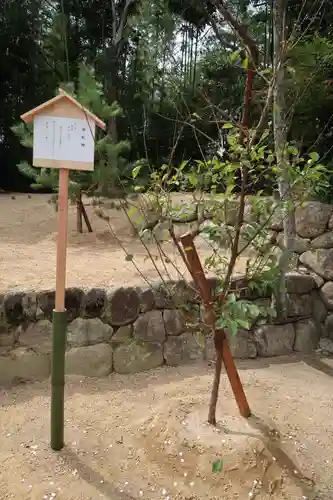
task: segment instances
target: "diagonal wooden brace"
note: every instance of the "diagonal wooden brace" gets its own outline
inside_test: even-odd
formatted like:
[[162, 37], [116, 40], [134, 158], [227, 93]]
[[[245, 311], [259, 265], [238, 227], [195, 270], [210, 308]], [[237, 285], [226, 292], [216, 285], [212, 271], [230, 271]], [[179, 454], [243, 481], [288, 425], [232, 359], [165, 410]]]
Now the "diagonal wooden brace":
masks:
[[221, 347], [222, 358], [236, 402], [238, 406], [241, 415], [245, 418], [249, 417], [251, 413], [247, 400], [234, 360], [232, 356], [227, 338], [223, 329], [215, 329], [216, 317], [213, 305], [211, 289], [203, 270], [191, 233], [187, 233], [180, 238], [191, 274], [199, 290], [200, 295], [203, 301], [205, 310], [205, 322], [211, 327], [214, 334], [214, 341], [217, 352]]

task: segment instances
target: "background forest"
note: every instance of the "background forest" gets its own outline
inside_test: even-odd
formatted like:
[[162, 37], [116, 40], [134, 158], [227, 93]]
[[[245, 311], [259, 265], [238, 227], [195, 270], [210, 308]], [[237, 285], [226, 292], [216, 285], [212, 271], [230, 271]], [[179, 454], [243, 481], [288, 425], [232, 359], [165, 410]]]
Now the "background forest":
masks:
[[[31, 150], [21, 145], [20, 138], [12, 129], [21, 114], [55, 95], [61, 84], [82, 95], [87, 104], [100, 105], [100, 114], [108, 121], [108, 140], [118, 146], [118, 153], [109, 162], [119, 178], [126, 177], [138, 162], [151, 171], [165, 164], [178, 166], [184, 160], [200, 160], [224, 148], [223, 122], [240, 122], [243, 111], [244, 90], [249, 60], [239, 29], [255, 42], [258, 55], [252, 102], [248, 126], [258, 121], [267, 102], [267, 82], [271, 77], [274, 64], [274, 9], [273, 0], [140, 0], [20, 0], [5, 0], [0, 15], [1, 24], [0, 43], [0, 156], [1, 172], [0, 189], [22, 191], [30, 189], [31, 179], [23, 175], [17, 167], [23, 160], [30, 161]], [[333, 70], [332, 31], [333, 5], [331, 0], [288, 0], [285, 7], [289, 45], [284, 67], [284, 79], [288, 143], [297, 147], [301, 154], [316, 150], [330, 172], [333, 155], [332, 135], [333, 113]], [[269, 101], [265, 126], [270, 125], [274, 108]], [[332, 201], [331, 188], [327, 188], [319, 194], [326, 201]], [[100, 103], [93, 102], [98, 93]]]

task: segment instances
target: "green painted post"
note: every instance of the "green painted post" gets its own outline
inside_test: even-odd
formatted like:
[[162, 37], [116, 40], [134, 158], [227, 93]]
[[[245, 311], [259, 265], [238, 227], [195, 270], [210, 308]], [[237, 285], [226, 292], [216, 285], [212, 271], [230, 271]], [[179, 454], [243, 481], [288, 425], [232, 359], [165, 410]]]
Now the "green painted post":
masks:
[[53, 310], [53, 327], [52, 350], [51, 384], [51, 448], [56, 451], [62, 449], [64, 445], [64, 397], [65, 375], [65, 359], [66, 341], [67, 319], [67, 314], [65, 310], [60, 312]]

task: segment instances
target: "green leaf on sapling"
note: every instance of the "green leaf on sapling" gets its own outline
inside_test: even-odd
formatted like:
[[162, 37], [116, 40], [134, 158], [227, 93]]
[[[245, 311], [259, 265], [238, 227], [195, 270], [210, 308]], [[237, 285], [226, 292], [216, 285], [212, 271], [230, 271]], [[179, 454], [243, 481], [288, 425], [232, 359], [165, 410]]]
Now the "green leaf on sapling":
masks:
[[132, 177], [135, 179], [139, 174], [141, 170], [141, 167], [143, 166], [139, 165], [135, 167], [134, 167], [132, 171]]
[[312, 160], [315, 162], [319, 161], [319, 154], [316, 152], [311, 152], [309, 155], [309, 156], [311, 159]]

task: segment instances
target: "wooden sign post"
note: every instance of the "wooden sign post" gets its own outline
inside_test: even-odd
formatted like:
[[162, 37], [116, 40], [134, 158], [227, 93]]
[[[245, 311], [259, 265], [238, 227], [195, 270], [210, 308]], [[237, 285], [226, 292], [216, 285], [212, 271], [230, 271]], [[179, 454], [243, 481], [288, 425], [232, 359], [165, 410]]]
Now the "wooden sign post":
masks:
[[64, 405], [65, 361], [67, 318], [65, 303], [67, 237], [68, 215], [68, 198], [69, 170], [93, 171], [94, 167], [94, 153], [95, 131], [96, 125], [104, 130], [106, 124], [81, 105], [71, 96], [60, 90], [59, 95], [28, 112], [20, 117], [26, 123], [34, 121], [33, 166], [59, 169], [58, 214], [58, 224], [56, 270], [56, 284], [55, 307], [53, 315], [52, 360], [51, 383], [52, 388], [51, 397], [51, 448], [58, 451], [64, 447]]

